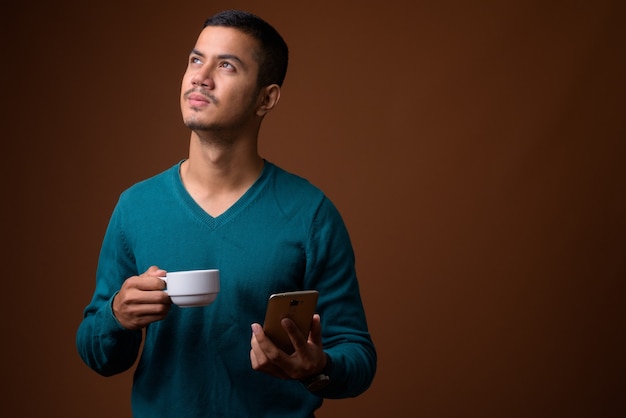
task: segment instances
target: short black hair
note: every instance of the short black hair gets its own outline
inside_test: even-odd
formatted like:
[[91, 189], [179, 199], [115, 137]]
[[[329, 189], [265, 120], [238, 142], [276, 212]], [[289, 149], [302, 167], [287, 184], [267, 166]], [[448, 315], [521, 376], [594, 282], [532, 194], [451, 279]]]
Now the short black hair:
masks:
[[238, 10], [227, 10], [216, 14], [206, 20], [203, 27], [212, 26], [219, 26], [235, 28], [255, 38], [260, 43], [260, 50], [256, 56], [259, 66], [258, 83], [260, 88], [272, 84], [276, 84], [282, 86], [285, 78], [288, 64], [288, 48], [286, 43], [282, 37], [274, 27], [259, 17], [249, 12]]

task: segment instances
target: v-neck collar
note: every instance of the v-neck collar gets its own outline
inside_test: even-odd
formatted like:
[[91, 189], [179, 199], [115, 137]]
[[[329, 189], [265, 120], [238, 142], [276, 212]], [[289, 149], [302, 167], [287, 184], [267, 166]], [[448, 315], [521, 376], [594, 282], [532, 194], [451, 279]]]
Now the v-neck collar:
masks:
[[259, 176], [243, 195], [225, 211], [215, 217], [206, 212], [192, 197], [184, 186], [180, 172], [181, 164], [186, 160], [181, 160], [173, 169], [173, 177], [174, 187], [183, 204], [193, 215], [210, 229], [215, 229], [228, 222], [234, 218], [254, 200], [263, 187], [269, 177], [270, 173], [273, 168], [272, 164], [265, 160], [263, 168]]

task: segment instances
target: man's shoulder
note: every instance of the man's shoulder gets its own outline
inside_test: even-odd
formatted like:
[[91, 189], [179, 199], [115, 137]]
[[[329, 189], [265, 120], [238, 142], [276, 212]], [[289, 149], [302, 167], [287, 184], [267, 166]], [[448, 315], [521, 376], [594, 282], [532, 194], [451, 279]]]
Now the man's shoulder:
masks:
[[274, 179], [274, 182], [283, 190], [288, 194], [296, 193], [314, 196], [318, 196], [323, 195], [323, 191], [303, 176], [296, 174], [274, 164], [269, 163], [272, 170], [271, 174]]
[[130, 200], [150, 198], [163, 193], [167, 188], [171, 188], [173, 184], [172, 181], [178, 172], [179, 162], [177, 164], [157, 174], [139, 181], [132, 185], [122, 192], [121, 199], [130, 199]]
[[334, 207], [333, 203], [329, 200], [324, 191], [303, 176], [295, 174], [277, 166], [272, 166], [270, 194], [273, 198], [274, 202], [286, 213], [309, 213], [311, 216], [315, 216], [321, 208], [329, 209]]

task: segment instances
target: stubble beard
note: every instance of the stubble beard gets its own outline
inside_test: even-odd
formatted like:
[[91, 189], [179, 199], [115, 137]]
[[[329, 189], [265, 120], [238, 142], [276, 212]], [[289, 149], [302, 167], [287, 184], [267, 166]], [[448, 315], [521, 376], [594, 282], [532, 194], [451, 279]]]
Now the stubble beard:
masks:
[[[204, 131], [211, 130], [211, 124], [202, 122], [196, 119], [196, 115], [200, 115], [201, 110], [203, 109], [195, 107], [190, 107], [191, 114], [185, 117], [183, 121], [188, 128], [193, 131]], [[200, 94], [207, 98], [210, 102], [212, 106], [216, 106], [218, 102], [215, 97], [202, 89], [197, 88], [193, 88], [183, 93], [183, 98], [186, 102], [190, 94], [195, 93]]]
[[[214, 140], [220, 138], [226, 142], [232, 142], [232, 139], [228, 139], [232, 134], [232, 132], [237, 130], [242, 127], [248, 122], [250, 113], [254, 111], [256, 104], [255, 99], [251, 99], [246, 110], [235, 120], [228, 123], [218, 122], [206, 122], [202, 121], [202, 113], [203, 109], [194, 107], [190, 107], [191, 113], [184, 120], [185, 126], [194, 132], [198, 133], [201, 138], [205, 136], [204, 134], [212, 134], [210, 135]], [[216, 106], [220, 103], [211, 95], [212, 105]]]
[[187, 128], [193, 131], [197, 131], [206, 132], [219, 130], [215, 124], [207, 123], [202, 122], [197, 120], [193, 117], [188, 117], [184, 122]]

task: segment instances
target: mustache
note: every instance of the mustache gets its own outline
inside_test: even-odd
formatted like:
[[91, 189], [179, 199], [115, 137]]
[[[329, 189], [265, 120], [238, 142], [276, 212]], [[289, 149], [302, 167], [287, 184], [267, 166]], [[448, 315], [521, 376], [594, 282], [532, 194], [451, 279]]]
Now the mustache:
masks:
[[186, 100], [190, 94], [199, 94], [203, 96], [208, 99], [215, 104], [219, 103], [218, 102], [218, 101], [214, 95], [213, 95], [201, 88], [192, 88], [185, 92], [183, 96]]

